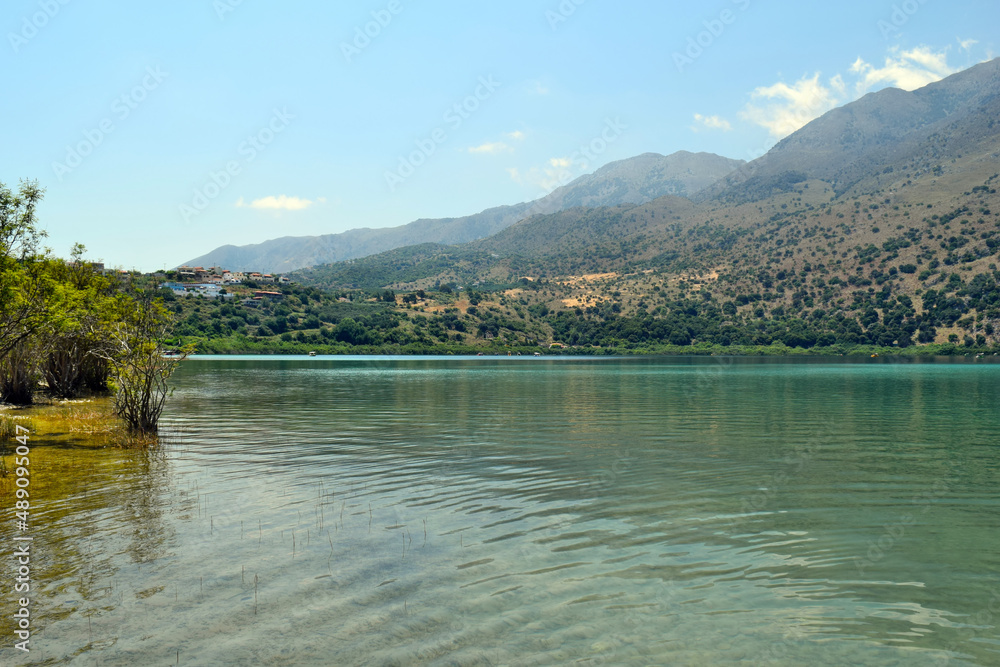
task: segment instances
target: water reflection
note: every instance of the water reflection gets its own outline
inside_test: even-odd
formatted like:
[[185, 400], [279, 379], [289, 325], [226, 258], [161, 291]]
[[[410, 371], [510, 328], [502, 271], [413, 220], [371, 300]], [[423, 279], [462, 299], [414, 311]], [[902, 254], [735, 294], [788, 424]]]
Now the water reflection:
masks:
[[45, 476], [76, 481], [47, 489], [46, 548], [54, 552], [45, 569], [45, 659], [81, 653], [109, 665], [187, 657], [195, 663], [326, 664], [715, 664], [721, 663], [826, 664], [995, 664], [996, 627], [981, 611], [989, 608], [1000, 549], [995, 531], [996, 450], [995, 367], [641, 359], [637, 360], [339, 360], [197, 361], [186, 365], [169, 411], [163, 454], [138, 457], [109, 452], [53, 456]]

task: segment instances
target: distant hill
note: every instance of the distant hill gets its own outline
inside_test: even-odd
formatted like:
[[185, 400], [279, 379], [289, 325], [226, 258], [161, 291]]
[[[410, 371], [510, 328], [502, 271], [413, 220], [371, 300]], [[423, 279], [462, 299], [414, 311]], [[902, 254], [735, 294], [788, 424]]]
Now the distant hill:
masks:
[[510, 206], [492, 208], [477, 214], [459, 218], [422, 219], [400, 227], [379, 229], [361, 228], [338, 234], [306, 237], [285, 237], [247, 246], [226, 245], [184, 263], [193, 266], [222, 266], [231, 270], [255, 270], [272, 273], [284, 273], [305, 267], [363, 257], [405, 246], [424, 243], [460, 244], [490, 236], [532, 215], [551, 213], [575, 207], [595, 207], [645, 203], [666, 195], [689, 197], [740, 167], [744, 162], [706, 153], [679, 152], [668, 156], [648, 153], [632, 158], [611, 163], [554, 191], [542, 199]]
[[[1000, 354], [1000, 94], [1000, 61], [978, 66], [912, 93], [887, 89], [829, 113], [784, 140], [763, 158], [741, 168], [694, 200], [670, 194], [641, 204], [628, 201], [640, 188], [636, 178], [615, 182], [624, 165], [610, 166], [604, 177], [563, 196], [559, 204], [616, 201], [612, 206], [567, 208], [528, 217], [486, 238], [455, 245], [427, 243], [393, 249], [376, 255], [301, 270], [287, 290], [300, 292], [297, 312], [278, 312], [258, 325], [247, 319], [246, 335], [284, 345], [363, 340], [383, 345], [376, 352], [447, 350], [465, 344], [500, 353], [557, 343], [590, 354], [622, 350], [686, 352], [717, 351], [729, 346], [766, 346], [771, 353], [786, 354], [790, 348], [826, 348], [841, 354], [879, 354], [934, 342], [927, 354]], [[331, 288], [340, 310], [317, 308], [314, 287]], [[257, 342], [245, 337], [225, 344], [241, 350]], [[359, 324], [359, 307], [382, 310]], [[223, 318], [202, 325], [218, 331]]]
[[693, 153], [681, 151], [668, 156], [648, 153], [629, 159], [610, 163], [591, 174], [580, 177], [567, 186], [556, 190], [542, 200], [547, 205], [538, 207], [540, 212], [549, 213], [577, 207], [591, 208], [627, 204], [642, 204], [664, 196], [691, 197], [745, 164], [743, 160], [734, 160], [707, 153]]
[[[916, 91], [884, 90], [830, 112], [782, 141], [764, 157], [739, 168], [690, 200], [670, 195], [649, 202], [597, 208], [571, 208], [525, 219], [485, 239], [462, 245], [422, 245], [299, 272], [302, 281], [322, 286], [409, 289], [450, 282], [503, 284], [525, 276], [566, 276], [638, 270], [676, 272], [728, 269], [744, 276], [765, 264], [802, 272], [802, 263], [822, 263], [846, 286], [863, 267], [847, 259], [906, 254], [913, 267], [934, 260], [947, 266], [980, 262], [993, 255], [995, 206], [990, 202], [1000, 165], [1000, 59], [970, 69]], [[959, 215], [954, 211], [966, 211], [961, 235], [931, 234], [941, 216]], [[823, 238], [823, 244], [809, 243], [809, 260], [799, 256], [805, 239]], [[900, 248], [918, 248], [917, 237], [922, 239], [919, 258], [913, 249], [901, 254]], [[573, 195], [585, 191], [586, 181], [581, 178]], [[958, 255], [957, 248], [974, 248]]]
[[973, 157], [996, 161], [996, 124], [1000, 114], [1000, 58], [974, 67], [912, 92], [892, 88], [869, 94], [854, 103], [832, 110], [783, 140], [764, 156], [740, 168], [698, 194], [695, 199], [702, 201], [716, 199], [736, 203], [763, 199], [780, 192], [787, 192], [806, 179], [818, 179], [828, 182], [837, 194], [866, 194], [897, 180], [900, 173], [909, 173], [912, 177], [935, 171], [946, 171], [953, 159]]

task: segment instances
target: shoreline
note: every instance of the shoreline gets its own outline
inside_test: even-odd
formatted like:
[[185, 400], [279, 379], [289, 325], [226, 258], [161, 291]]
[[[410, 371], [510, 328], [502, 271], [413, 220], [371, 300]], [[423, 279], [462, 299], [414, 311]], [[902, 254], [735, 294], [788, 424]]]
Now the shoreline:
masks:
[[583, 347], [566, 347], [558, 349], [547, 349], [534, 346], [475, 347], [463, 346], [384, 345], [374, 346], [312, 346], [300, 343], [283, 343], [269, 346], [257, 345], [227, 347], [220, 349], [210, 344], [191, 357], [218, 356], [420, 356], [443, 357], [466, 356], [472, 357], [523, 356], [559, 357], [602, 356], [637, 357], [679, 356], [684, 357], [715, 356], [753, 357], [785, 357], [906, 358], [1000, 358], [1000, 347], [967, 347], [952, 343], [914, 346], [904, 348], [861, 345], [840, 345], [806, 348], [790, 348], [784, 345], [752, 346], [723, 346], [706, 344], [687, 346]]

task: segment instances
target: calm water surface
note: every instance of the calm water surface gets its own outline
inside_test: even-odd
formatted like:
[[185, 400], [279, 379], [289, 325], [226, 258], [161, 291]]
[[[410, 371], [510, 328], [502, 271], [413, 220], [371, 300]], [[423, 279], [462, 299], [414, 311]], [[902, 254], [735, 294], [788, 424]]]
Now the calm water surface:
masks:
[[[202, 358], [185, 361], [164, 420], [163, 451], [151, 455], [36, 445], [34, 514], [35, 635], [28, 658], [10, 648], [10, 594], [3, 595], [3, 664], [156, 665], [760, 665], [1000, 665], [999, 365], [718, 359], [552, 359]], [[0, 537], [10, 545], [11, 528], [5, 520]]]

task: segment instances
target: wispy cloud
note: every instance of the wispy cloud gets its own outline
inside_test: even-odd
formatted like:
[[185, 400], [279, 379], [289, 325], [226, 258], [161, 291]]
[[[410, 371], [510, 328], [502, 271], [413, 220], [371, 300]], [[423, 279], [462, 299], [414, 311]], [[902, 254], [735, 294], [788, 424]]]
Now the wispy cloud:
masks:
[[[845, 76], [840, 74], [824, 80], [820, 73], [805, 77], [792, 84], [781, 82], [758, 88], [751, 93], [751, 100], [740, 113], [741, 118], [767, 129], [775, 139], [784, 138], [831, 109], [859, 98], [869, 92], [889, 86], [911, 91], [943, 79], [959, 70], [948, 63], [948, 49], [935, 51], [928, 47], [918, 47], [907, 51], [892, 49], [882, 66], [877, 67], [858, 57]], [[966, 42], [970, 47], [975, 43], [971, 41]]]
[[[236, 205], [239, 208], [251, 208], [259, 210], [274, 210], [297, 211], [304, 210], [312, 206], [315, 202], [297, 197], [289, 197], [285, 195], [271, 196], [255, 200], [248, 204], [241, 197]], [[322, 203], [326, 202], [325, 198], [320, 198], [316, 201]]]
[[503, 142], [482, 143], [482, 145], [468, 148], [468, 152], [475, 154], [496, 154], [506, 152], [512, 152], [513, 150], [510, 146]]
[[[478, 146], [470, 147], [467, 149], [469, 153], [476, 154], [487, 154], [491, 155], [496, 154], [513, 152], [514, 150], [509, 144], [502, 141], [484, 143]], [[514, 131], [505, 134], [504, 136], [513, 141], [523, 141], [525, 136], [523, 132], [519, 131]]]
[[706, 116], [696, 113], [694, 116], [695, 124], [691, 129], [696, 132], [706, 129], [711, 130], [719, 130], [727, 133], [733, 129], [731, 123], [717, 115], [710, 116]]
[[979, 42], [973, 39], [962, 40], [961, 38], [957, 38], [960, 46], [964, 51], [970, 51], [972, 47], [978, 44]]
[[538, 187], [546, 192], [550, 192], [572, 180], [573, 173], [571, 168], [573, 164], [571, 158], [559, 157], [549, 159], [544, 167], [533, 167], [523, 172], [515, 167], [507, 170], [512, 179], [520, 185], [534, 186]]

